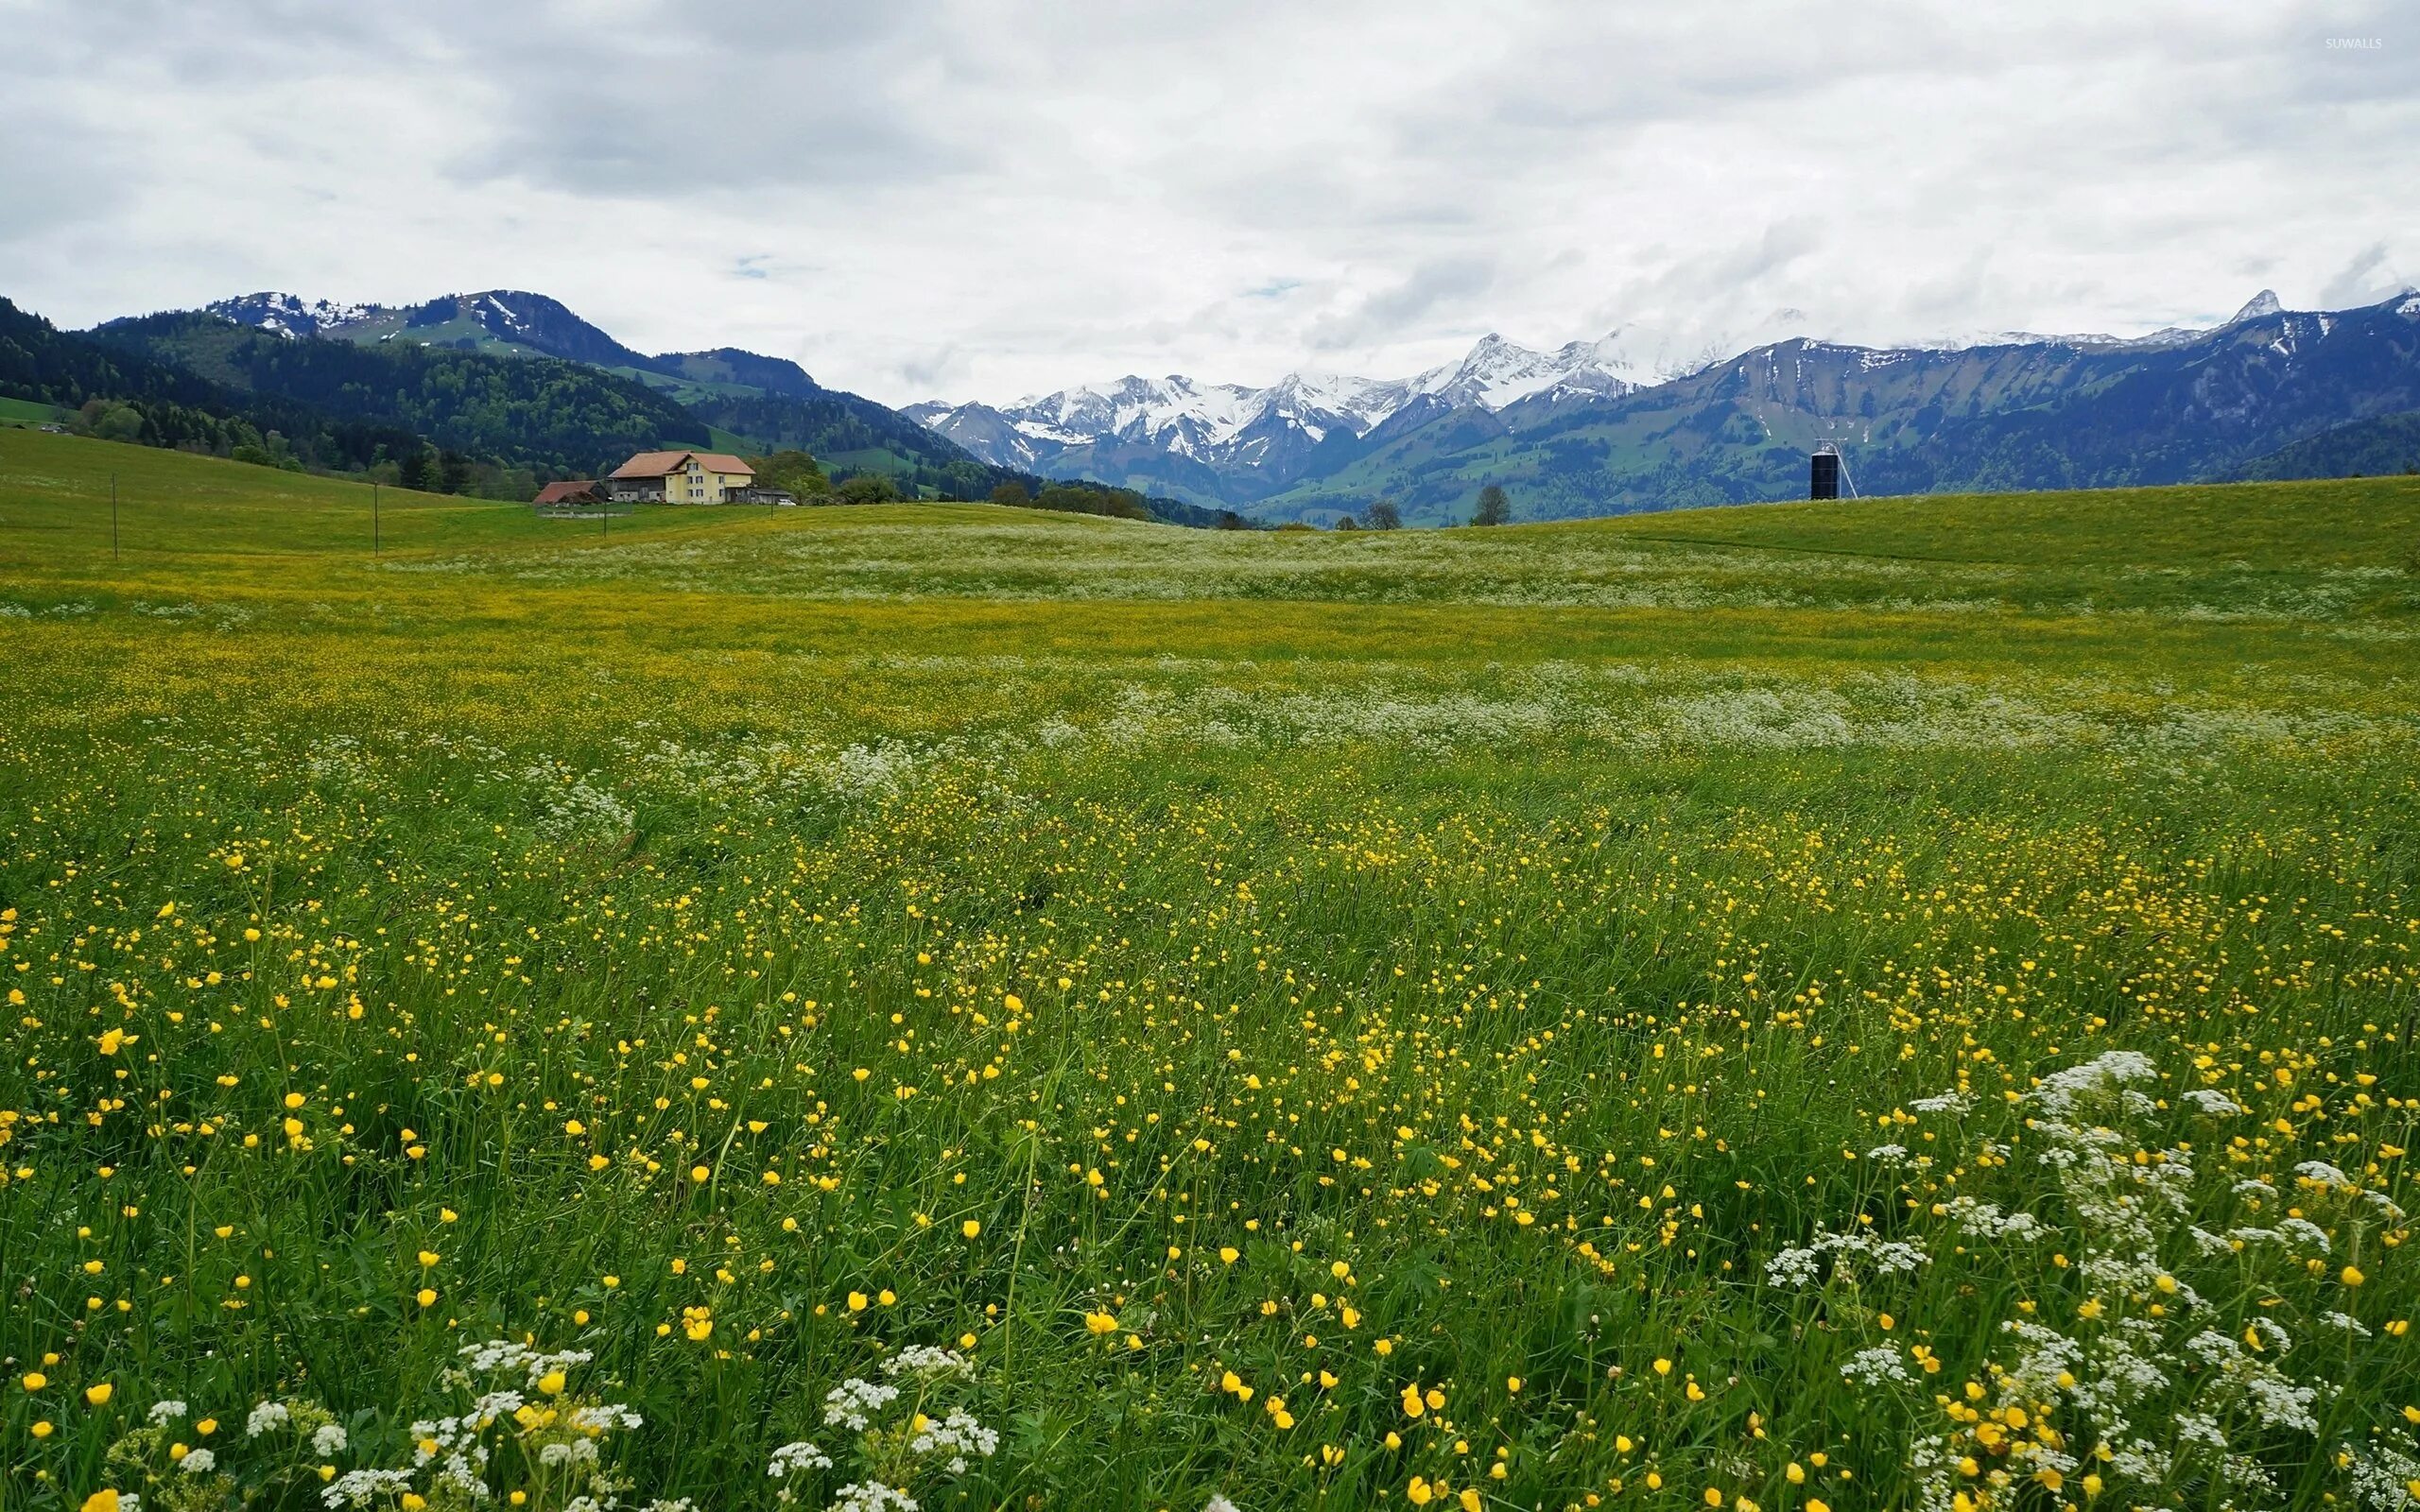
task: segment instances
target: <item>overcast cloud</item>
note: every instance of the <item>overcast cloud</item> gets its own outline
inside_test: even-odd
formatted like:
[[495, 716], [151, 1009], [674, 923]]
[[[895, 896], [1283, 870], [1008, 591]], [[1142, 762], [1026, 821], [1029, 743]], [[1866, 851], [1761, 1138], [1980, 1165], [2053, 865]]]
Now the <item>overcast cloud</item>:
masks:
[[492, 286], [543, 290], [645, 351], [735, 345], [798, 359], [823, 382], [891, 401], [1013, 397], [1131, 371], [1264, 384], [1295, 368], [1392, 376], [1457, 356], [1485, 332], [1544, 346], [1632, 327], [1656, 351], [1694, 354], [1798, 332], [1873, 343], [2003, 329], [2132, 332], [2220, 319], [2263, 285], [2299, 308], [2363, 303], [2420, 279], [2420, 29], [2411, 5], [2053, 0], [1985, 13], [1973, 4], [1608, 4], [919, 0], [418, 0], [389, 6], [322, 0], [0, 0], [0, 34], [12, 66], [0, 141], [0, 293], [69, 326], [262, 289], [390, 303]]

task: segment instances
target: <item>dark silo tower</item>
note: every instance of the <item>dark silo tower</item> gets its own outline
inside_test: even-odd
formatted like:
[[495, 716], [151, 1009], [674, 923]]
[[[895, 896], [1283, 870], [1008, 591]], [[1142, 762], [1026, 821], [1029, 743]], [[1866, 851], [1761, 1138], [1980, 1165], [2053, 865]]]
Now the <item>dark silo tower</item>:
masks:
[[1815, 451], [1810, 456], [1810, 490], [1808, 497], [1813, 500], [1837, 500], [1840, 496], [1841, 458], [1838, 453], [1827, 444]]

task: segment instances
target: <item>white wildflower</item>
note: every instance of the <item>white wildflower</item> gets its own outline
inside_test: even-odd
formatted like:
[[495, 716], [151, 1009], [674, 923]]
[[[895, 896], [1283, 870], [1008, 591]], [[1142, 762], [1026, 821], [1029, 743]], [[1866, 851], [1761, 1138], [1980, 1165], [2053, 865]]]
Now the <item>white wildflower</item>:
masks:
[[1841, 1368], [1842, 1376], [1862, 1385], [1872, 1386], [1884, 1382], [1907, 1383], [1910, 1378], [1896, 1350], [1889, 1347], [1876, 1347], [1860, 1351]]
[[781, 1479], [817, 1469], [830, 1469], [833, 1462], [816, 1444], [805, 1441], [795, 1441], [779, 1447], [772, 1452], [767, 1472], [770, 1478]]
[[2314, 1248], [2323, 1256], [2332, 1253], [2332, 1247], [2326, 1232], [2304, 1218], [2289, 1217], [2279, 1222], [2277, 1228], [2280, 1238], [2297, 1240]]
[[256, 1437], [273, 1429], [283, 1427], [288, 1422], [290, 1415], [285, 1405], [278, 1401], [270, 1400], [257, 1403], [247, 1417], [247, 1436]]
[[207, 1447], [191, 1449], [178, 1463], [178, 1469], [185, 1474], [199, 1475], [209, 1473], [216, 1466], [215, 1452]]
[[870, 1482], [842, 1486], [835, 1495], [829, 1512], [918, 1512], [919, 1503], [905, 1492], [878, 1482]]
[[952, 1474], [962, 1474], [968, 1466], [966, 1456], [971, 1453], [988, 1457], [997, 1450], [998, 1433], [981, 1424], [963, 1409], [953, 1409], [942, 1421], [930, 1422], [910, 1441], [909, 1450], [919, 1455], [947, 1456], [947, 1467]]
[[384, 1497], [399, 1496], [410, 1487], [412, 1473], [406, 1470], [364, 1469], [347, 1471], [322, 1489], [322, 1502], [327, 1508], [364, 1507]]
[[188, 1410], [187, 1403], [182, 1400], [169, 1400], [156, 1402], [148, 1409], [147, 1417], [150, 1423], [157, 1426], [185, 1416]]
[[948, 1376], [967, 1377], [973, 1374], [973, 1364], [954, 1350], [929, 1346], [909, 1346], [883, 1364], [884, 1373], [894, 1377], [905, 1374], [934, 1379]]
[[873, 1414], [897, 1398], [900, 1390], [894, 1386], [850, 1377], [829, 1392], [825, 1400], [824, 1421], [827, 1426], [844, 1426], [854, 1431], [863, 1431], [869, 1427]]

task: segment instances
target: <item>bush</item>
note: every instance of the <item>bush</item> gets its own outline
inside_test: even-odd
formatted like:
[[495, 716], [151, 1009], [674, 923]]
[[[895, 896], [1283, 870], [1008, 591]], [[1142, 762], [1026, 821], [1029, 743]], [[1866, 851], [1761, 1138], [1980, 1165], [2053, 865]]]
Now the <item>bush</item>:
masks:
[[850, 478], [840, 484], [834, 492], [838, 503], [855, 505], [898, 502], [902, 496], [896, 484], [887, 474], [864, 473]]

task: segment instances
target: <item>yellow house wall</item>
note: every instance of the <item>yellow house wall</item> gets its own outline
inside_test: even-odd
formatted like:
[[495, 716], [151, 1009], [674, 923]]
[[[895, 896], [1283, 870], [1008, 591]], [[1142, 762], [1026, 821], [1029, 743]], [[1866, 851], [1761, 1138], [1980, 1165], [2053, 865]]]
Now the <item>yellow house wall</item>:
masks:
[[[732, 492], [752, 485], [752, 473], [736, 473], [703, 471], [693, 473], [685, 463], [662, 477], [666, 502], [669, 504], [709, 503], [716, 504], [728, 502]], [[694, 496], [689, 490], [694, 482], [702, 490]]]

